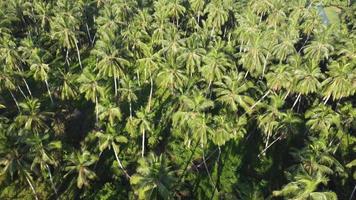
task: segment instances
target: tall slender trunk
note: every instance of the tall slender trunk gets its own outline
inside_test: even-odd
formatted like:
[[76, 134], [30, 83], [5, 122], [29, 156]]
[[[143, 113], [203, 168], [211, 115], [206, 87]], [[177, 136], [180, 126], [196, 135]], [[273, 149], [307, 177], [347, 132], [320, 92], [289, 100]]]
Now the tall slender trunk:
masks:
[[120, 167], [123, 171], [125, 175], [129, 180], [131, 177], [124, 168], [119, 158], [115, 147], [113, 146], [112, 145], [114, 153], [117, 161]]
[[290, 109], [293, 109], [300, 98], [301, 97], [301, 93], [299, 93], [294, 103], [293, 104], [292, 108]]
[[143, 129], [142, 134], [142, 157], [144, 157], [145, 147], [145, 129]]
[[[23, 81], [30, 96], [32, 97], [32, 94], [29, 86], [25, 78], [22, 77], [22, 81]], [[19, 72], [23, 72], [21, 68], [16, 65], [16, 67]]]
[[141, 85], [140, 80], [139, 70], [136, 70], [136, 73], [138, 82], [138, 86], [140, 86]]
[[352, 200], [356, 190], [356, 185], [355, 185], [353, 190], [350, 196], [349, 200]]
[[132, 119], [132, 104], [130, 99], [129, 103], [129, 107], [130, 119]]
[[251, 110], [260, 102], [268, 95], [270, 95], [268, 94], [272, 91], [270, 90], [269, 90], [261, 97], [262, 98], [258, 100], [251, 108]]
[[192, 152], [190, 157], [187, 162], [184, 168], [183, 172], [179, 178], [178, 184], [181, 182], [185, 174], [185, 172], [186, 172], [191, 161], [197, 148], [199, 144], [199, 142], [196, 142], [196, 144]]
[[266, 59], [264, 63], [263, 71], [263, 75], [262, 76], [264, 77], [266, 67], [268, 60], [269, 54], [267, 54]]
[[53, 180], [51, 172], [49, 167], [48, 164], [45, 164], [49, 174], [51, 184], [54, 191], [56, 195], [57, 198], [58, 195], [57, 190], [53, 182]]
[[82, 66], [80, 54], [78, 46], [77, 41], [75, 41], [75, 44], [78, 58], [80, 67], [82, 70]]
[[86, 28], [89, 40], [92, 45], [93, 45], [90, 32], [89, 29], [89, 27], [86, 21], [85, 25], [86, 23]]
[[[267, 149], [269, 145], [269, 140], [272, 133], [270, 131], [267, 136], [267, 140], [265, 145], [265, 149]], [[264, 154], [265, 154], [265, 153], [264, 152]]]
[[36, 200], [38, 200], [38, 197], [34, 187], [28, 177], [25, 175], [27, 181], [33, 193]]
[[98, 124], [98, 99], [96, 95], [95, 99], [95, 103], [96, 115], [96, 124]]
[[18, 102], [15, 97], [13, 93], [9, 90], [9, 92], [12, 98], [15, 103], [18, 110], [20, 113], [20, 110]]
[[28, 98], [23, 91], [20, 86], [17, 86], [17, 87], [22, 95], [25, 99], [29, 99]]
[[116, 75], [114, 75], [114, 87], [115, 93], [115, 97], [117, 97], [117, 84]]
[[148, 111], [150, 111], [151, 101], [152, 101], [153, 89], [153, 80], [151, 74], [150, 75], [150, 91], [148, 103]]
[[325, 99], [324, 97], [325, 101], [324, 99], [324, 105], [326, 105], [326, 104], [329, 99], [331, 95], [327, 96]]
[[68, 68], [70, 64], [68, 59], [69, 55], [69, 50], [70, 49], [66, 48], [66, 54], [65, 61], [67, 62]]
[[53, 104], [53, 99], [50, 91], [49, 86], [47, 79], [45, 79], [45, 82], [47, 90], [48, 93], [52, 104]]
[[25, 84], [27, 90], [30, 96], [32, 97], [32, 95], [31, 91], [27, 82], [23, 77], [22, 79]]

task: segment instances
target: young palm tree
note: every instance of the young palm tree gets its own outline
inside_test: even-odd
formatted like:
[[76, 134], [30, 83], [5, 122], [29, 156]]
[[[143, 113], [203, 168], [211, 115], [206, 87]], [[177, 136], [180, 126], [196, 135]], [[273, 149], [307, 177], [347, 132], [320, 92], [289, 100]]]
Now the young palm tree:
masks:
[[134, 188], [137, 195], [139, 199], [169, 199], [173, 197], [171, 190], [175, 179], [173, 172], [167, 162], [165, 158], [161, 155], [159, 157], [151, 153], [147, 158], [143, 159], [143, 158], [139, 160], [139, 166], [137, 169], [137, 173], [132, 176], [130, 182]]

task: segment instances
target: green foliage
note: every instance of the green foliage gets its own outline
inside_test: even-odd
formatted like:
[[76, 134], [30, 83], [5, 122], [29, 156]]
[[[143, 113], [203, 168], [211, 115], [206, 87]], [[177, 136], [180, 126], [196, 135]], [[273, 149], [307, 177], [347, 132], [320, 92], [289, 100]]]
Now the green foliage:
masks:
[[356, 83], [356, 65], [355, 2], [343, 0], [296, 0], [292, 1], [272, 0], [140, 0], [46, 0], [13, 0], [0, 2], [0, 199], [243, 199], [353, 199], [355, 185], [356, 115], [355, 103]]

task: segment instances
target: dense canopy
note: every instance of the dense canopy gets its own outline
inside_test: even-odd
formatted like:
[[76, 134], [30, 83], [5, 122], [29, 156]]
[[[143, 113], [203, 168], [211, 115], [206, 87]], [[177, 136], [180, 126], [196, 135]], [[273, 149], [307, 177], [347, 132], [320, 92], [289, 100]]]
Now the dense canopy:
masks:
[[344, 200], [356, 198], [356, 3], [350, 0], [102, 0], [0, 0], [0, 199], [98, 199], [102, 200], [127, 199], [238, 199], [246, 200], [279, 199], [311, 200], [336, 199]]

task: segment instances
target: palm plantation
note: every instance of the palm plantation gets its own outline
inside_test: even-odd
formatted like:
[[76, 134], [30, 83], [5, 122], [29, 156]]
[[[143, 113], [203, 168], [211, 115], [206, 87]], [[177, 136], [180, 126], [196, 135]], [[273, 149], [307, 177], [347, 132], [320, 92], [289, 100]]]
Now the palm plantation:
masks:
[[333, 199], [356, 199], [356, 144], [355, 125], [356, 61], [355, 2], [346, 0], [297, 0], [293, 1], [271, 0], [140, 0], [45, 0], [13, 0], [0, 2], [0, 199], [226, 199], [291, 199], [306, 200]]

